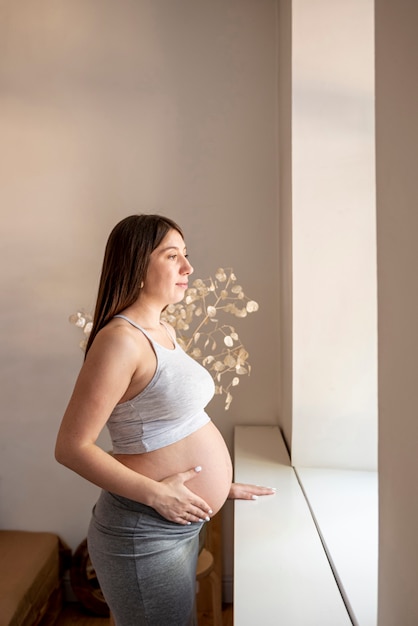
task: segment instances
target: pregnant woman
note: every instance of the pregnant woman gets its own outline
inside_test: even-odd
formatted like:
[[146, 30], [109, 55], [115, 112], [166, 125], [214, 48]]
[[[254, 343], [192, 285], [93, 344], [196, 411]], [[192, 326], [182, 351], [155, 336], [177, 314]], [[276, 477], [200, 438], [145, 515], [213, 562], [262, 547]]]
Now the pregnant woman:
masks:
[[[94, 508], [88, 534], [88, 550], [102, 591], [117, 626], [187, 626], [195, 624], [195, 574], [201, 526], [218, 512], [227, 498], [251, 499], [255, 496], [273, 494], [273, 489], [232, 483], [232, 465], [225, 441], [204, 410], [214, 393], [213, 380], [207, 370], [186, 354], [176, 342], [174, 329], [159, 318], [167, 304], [181, 302], [193, 269], [188, 259], [182, 230], [172, 220], [156, 215], [133, 215], [119, 222], [112, 231], [107, 242], [91, 334], [86, 349], [85, 359], [60, 427], [56, 445], [56, 459], [103, 490]], [[113, 449], [109, 455], [95, 443], [105, 424], [109, 428]]]

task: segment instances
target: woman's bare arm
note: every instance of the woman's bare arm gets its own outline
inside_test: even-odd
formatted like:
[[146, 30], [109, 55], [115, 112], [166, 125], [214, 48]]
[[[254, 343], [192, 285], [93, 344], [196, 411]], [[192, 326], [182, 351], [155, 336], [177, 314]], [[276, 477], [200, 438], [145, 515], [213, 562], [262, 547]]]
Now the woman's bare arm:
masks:
[[210, 510], [209, 505], [198, 496], [189, 490], [184, 483], [195, 475], [195, 468], [157, 482], [128, 468], [98, 446], [96, 441], [114, 407], [126, 392], [137, 369], [138, 359], [138, 344], [130, 332], [118, 327], [112, 328], [105, 327], [97, 336], [82, 367], [60, 427], [56, 443], [55, 454], [57, 461], [69, 468], [100, 488], [151, 506], [167, 519], [182, 524], [206, 518]]

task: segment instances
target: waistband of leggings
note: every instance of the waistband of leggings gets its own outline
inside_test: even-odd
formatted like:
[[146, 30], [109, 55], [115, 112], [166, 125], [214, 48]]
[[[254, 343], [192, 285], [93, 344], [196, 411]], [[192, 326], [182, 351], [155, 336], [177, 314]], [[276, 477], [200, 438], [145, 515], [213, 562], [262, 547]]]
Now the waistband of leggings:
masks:
[[156, 510], [149, 506], [144, 504], [108, 491], [103, 490], [100, 495], [99, 499], [106, 502], [111, 504], [118, 505], [130, 511], [140, 512], [148, 515], [153, 517], [160, 518], [160, 514]]

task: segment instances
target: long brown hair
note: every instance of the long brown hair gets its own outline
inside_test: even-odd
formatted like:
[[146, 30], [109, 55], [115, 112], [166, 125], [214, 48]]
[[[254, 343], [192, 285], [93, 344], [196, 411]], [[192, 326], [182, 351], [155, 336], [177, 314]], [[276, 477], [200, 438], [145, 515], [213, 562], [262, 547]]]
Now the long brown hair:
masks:
[[113, 316], [133, 304], [137, 299], [148, 268], [151, 253], [161, 242], [169, 231], [175, 229], [183, 237], [182, 229], [171, 219], [162, 216], [149, 214], [127, 216], [115, 226], [110, 234], [106, 245], [95, 309], [92, 329], [86, 346], [85, 355], [88, 352], [96, 335], [107, 323]]

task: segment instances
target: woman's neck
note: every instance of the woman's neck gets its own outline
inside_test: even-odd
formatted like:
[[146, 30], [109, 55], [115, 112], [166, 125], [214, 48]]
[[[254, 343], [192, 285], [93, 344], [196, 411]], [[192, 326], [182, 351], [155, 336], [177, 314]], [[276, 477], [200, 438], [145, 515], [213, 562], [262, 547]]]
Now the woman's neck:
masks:
[[136, 303], [122, 311], [121, 313], [139, 325], [146, 330], [156, 330], [160, 328], [161, 309], [158, 307], [147, 305], [141, 302], [142, 303]]

